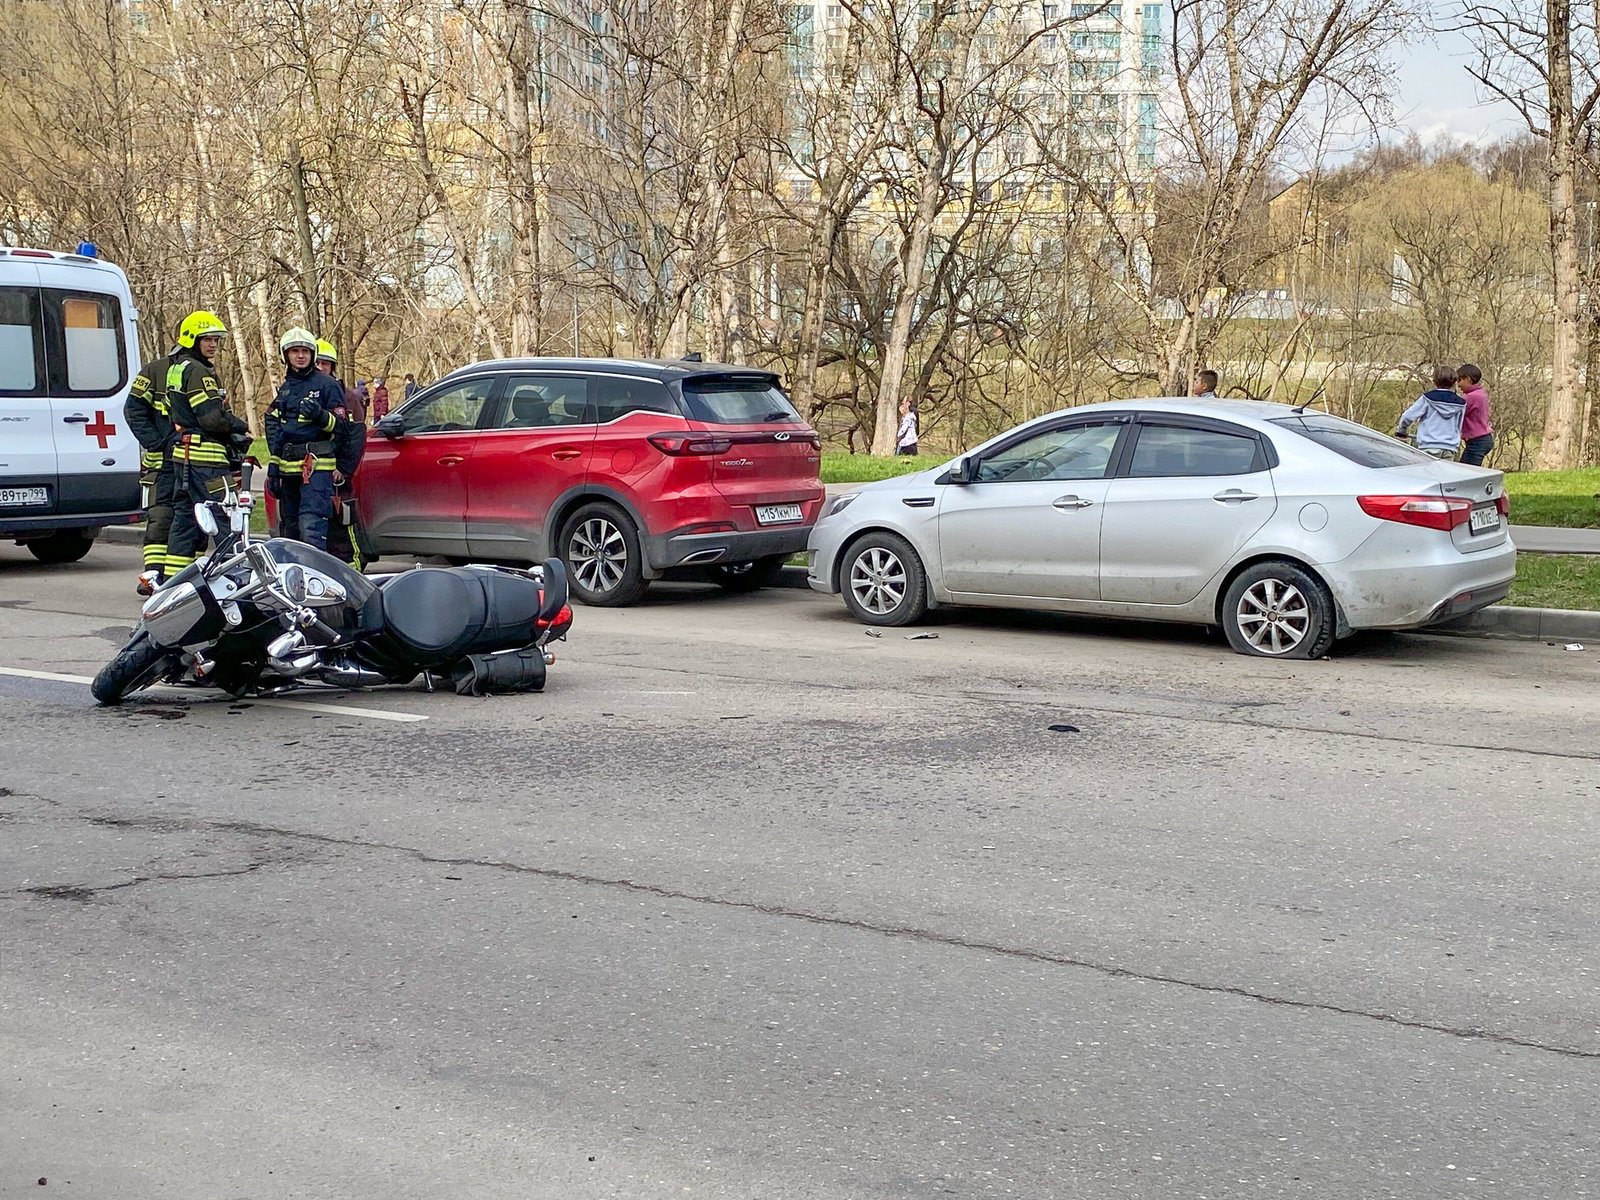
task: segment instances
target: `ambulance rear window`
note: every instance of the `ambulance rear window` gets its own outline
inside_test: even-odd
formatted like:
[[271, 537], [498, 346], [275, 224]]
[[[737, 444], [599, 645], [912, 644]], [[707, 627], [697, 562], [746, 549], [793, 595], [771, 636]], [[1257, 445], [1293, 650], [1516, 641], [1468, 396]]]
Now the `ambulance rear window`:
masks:
[[117, 389], [123, 380], [122, 332], [119, 305], [115, 297], [104, 295], [66, 295], [60, 297], [65, 357], [65, 391], [69, 394], [103, 395]]

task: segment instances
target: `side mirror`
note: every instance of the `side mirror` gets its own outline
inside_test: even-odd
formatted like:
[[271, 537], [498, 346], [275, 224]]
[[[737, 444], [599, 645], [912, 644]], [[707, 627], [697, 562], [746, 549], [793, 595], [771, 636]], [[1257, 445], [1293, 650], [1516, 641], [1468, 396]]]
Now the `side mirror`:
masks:
[[304, 604], [307, 593], [307, 588], [304, 570], [297, 564], [291, 564], [282, 571], [282, 582], [285, 589], [293, 601], [297, 604]]
[[373, 427], [376, 432], [385, 438], [394, 439], [400, 437], [405, 431], [405, 424], [404, 417], [399, 414], [389, 414], [378, 420]]
[[953, 484], [966, 485], [974, 482], [975, 465], [972, 460], [966, 457], [962, 457], [952, 464], [948, 474], [948, 481]]

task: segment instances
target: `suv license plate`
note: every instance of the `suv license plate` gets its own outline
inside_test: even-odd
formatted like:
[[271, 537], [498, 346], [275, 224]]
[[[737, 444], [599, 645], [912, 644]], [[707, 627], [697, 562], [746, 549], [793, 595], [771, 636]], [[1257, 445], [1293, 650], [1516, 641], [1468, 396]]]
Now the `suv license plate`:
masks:
[[48, 503], [48, 489], [44, 487], [26, 487], [24, 488], [0, 488], [0, 506], [41, 506]]
[[801, 505], [788, 505], [760, 506], [755, 509], [756, 516], [758, 523], [763, 525], [780, 523], [795, 522], [802, 520], [803, 515]]
[[1501, 525], [1500, 515], [1496, 507], [1487, 506], [1474, 509], [1470, 514], [1469, 527], [1471, 533], [1475, 534], [1497, 530]]

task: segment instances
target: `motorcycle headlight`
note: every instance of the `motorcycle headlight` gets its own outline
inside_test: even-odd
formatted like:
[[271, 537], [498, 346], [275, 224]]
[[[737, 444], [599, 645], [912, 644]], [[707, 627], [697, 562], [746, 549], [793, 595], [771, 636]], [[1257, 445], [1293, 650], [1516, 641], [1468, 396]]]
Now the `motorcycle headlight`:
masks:
[[857, 499], [861, 493], [857, 492], [844, 494], [831, 499], [824, 513], [824, 517], [831, 517], [840, 513]]

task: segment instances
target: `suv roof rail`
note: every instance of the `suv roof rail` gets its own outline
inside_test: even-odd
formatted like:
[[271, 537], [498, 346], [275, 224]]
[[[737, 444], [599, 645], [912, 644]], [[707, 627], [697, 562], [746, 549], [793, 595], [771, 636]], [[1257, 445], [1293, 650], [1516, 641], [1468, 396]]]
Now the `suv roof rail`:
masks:
[[698, 351], [692, 352], [687, 352], [682, 355], [681, 361], [690, 362], [704, 362], [702, 353]]

